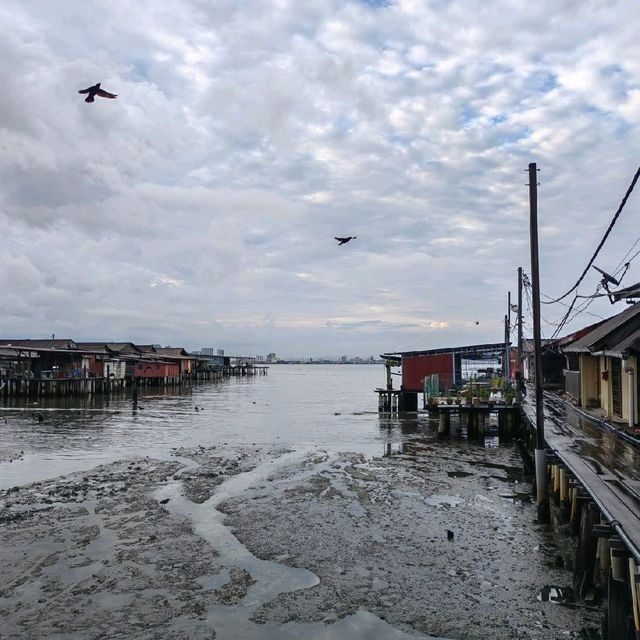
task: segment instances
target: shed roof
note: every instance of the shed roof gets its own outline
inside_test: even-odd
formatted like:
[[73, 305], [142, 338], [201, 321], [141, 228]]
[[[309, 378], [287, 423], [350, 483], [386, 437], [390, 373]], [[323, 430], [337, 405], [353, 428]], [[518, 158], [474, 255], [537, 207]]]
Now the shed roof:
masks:
[[505, 342], [494, 343], [456, 347], [439, 348], [428, 350], [413, 351], [393, 352], [385, 354], [383, 356], [395, 356], [408, 357], [449, 354], [464, 355], [489, 354], [495, 352], [501, 354], [505, 351]]
[[604, 321], [591, 331], [578, 340], [563, 348], [564, 352], [585, 353], [604, 351], [621, 353], [620, 346], [626, 345], [625, 349], [630, 349], [636, 339], [640, 338], [640, 303], [636, 303], [620, 313]]
[[159, 347], [161, 348], [156, 348], [156, 352], [163, 355], [168, 356], [180, 357], [182, 359], [189, 359], [193, 358], [184, 348], [180, 347], [176, 348], [170, 347]]
[[144, 352], [134, 344], [130, 342], [107, 342], [105, 344], [108, 349], [114, 352], [124, 353], [140, 354]]
[[0, 345], [5, 346], [40, 348], [63, 349], [77, 349], [78, 345], [71, 339], [0, 339]]

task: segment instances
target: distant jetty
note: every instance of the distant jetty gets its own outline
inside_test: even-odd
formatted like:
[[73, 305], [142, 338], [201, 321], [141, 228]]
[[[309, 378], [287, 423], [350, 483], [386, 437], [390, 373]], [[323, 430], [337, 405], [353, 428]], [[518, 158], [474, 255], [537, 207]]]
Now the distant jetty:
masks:
[[155, 386], [176, 386], [188, 381], [218, 380], [227, 377], [266, 374], [268, 367], [256, 364], [255, 357], [193, 354], [181, 347], [162, 347], [158, 345], [140, 345], [129, 342], [77, 342], [71, 339], [52, 339], [45, 340], [21, 339], [0, 339], [0, 397], [24, 397], [82, 395], [111, 392], [119, 389]]

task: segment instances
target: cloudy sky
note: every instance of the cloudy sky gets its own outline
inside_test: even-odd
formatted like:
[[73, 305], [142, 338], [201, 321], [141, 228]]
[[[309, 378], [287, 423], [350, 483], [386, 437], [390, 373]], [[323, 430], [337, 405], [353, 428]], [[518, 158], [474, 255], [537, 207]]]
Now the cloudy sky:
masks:
[[[529, 271], [527, 164], [538, 162], [542, 293], [555, 297], [570, 287], [584, 268], [640, 164], [637, 148], [640, 119], [640, 6], [633, 0], [543, 0], [537, 3], [485, 0], [182, 0], [173, 2], [108, 0], [3, 1], [0, 12], [0, 337], [65, 337], [221, 347], [232, 353], [298, 355], [356, 355], [502, 340], [508, 290], [515, 296], [517, 266]], [[639, 236], [640, 186], [629, 202], [596, 264], [613, 273]], [[576, 328], [623, 309], [598, 299], [566, 327]], [[77, 91], [99, 81], [119, 98], [86, 104]], [[545, 336], [551, 334], [566, 308], [558, 304], [543, 307]], [[593, 294], [599, 279], [593, 270], [578, 291]], [[624, 285], [640, 280], [640, 256], [625, 276]], [[356, 240], [338, 249], [335, 236], [358, 235]]]

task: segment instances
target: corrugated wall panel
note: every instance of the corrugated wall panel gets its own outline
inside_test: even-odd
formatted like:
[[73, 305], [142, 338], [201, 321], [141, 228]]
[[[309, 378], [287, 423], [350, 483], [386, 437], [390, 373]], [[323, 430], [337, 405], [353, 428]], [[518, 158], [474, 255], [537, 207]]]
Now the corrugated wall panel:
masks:
[[408, 391], [423, 391], [423, 379], [428, 375], [439, 374], [440, 389], [445, 389], [453, 386], [453, 358], [451, 353], [413, 356], [404, 356], [402, 359], [402, 377], [404, 389]]

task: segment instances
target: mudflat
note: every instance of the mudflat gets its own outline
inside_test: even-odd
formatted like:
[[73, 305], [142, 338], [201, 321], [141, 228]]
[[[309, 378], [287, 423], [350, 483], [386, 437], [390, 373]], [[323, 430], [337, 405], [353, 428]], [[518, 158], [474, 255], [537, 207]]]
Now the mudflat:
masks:
[[296, 450], [269, 446], [207, 447], [173, 450], [164, 459], [136, 458], [0, 492], [0, 635], [4, 638], [137, 638], [141, 639], [278, 638], [379, 638], [520, 639], [551, 640], [582, 637], [598, 626], [599, 611], [539, 601], [536, 594], [547, 585], [571, 585], [572, 540], [534, 523], [536, 509], [529, 501], [531, 487], [520, 474], [520, 461], [512, 448], [484, 449], [461, 440], [444, 442], [412, 442], [395, 455], [369, 458], [360, 454], [311, 448]]

